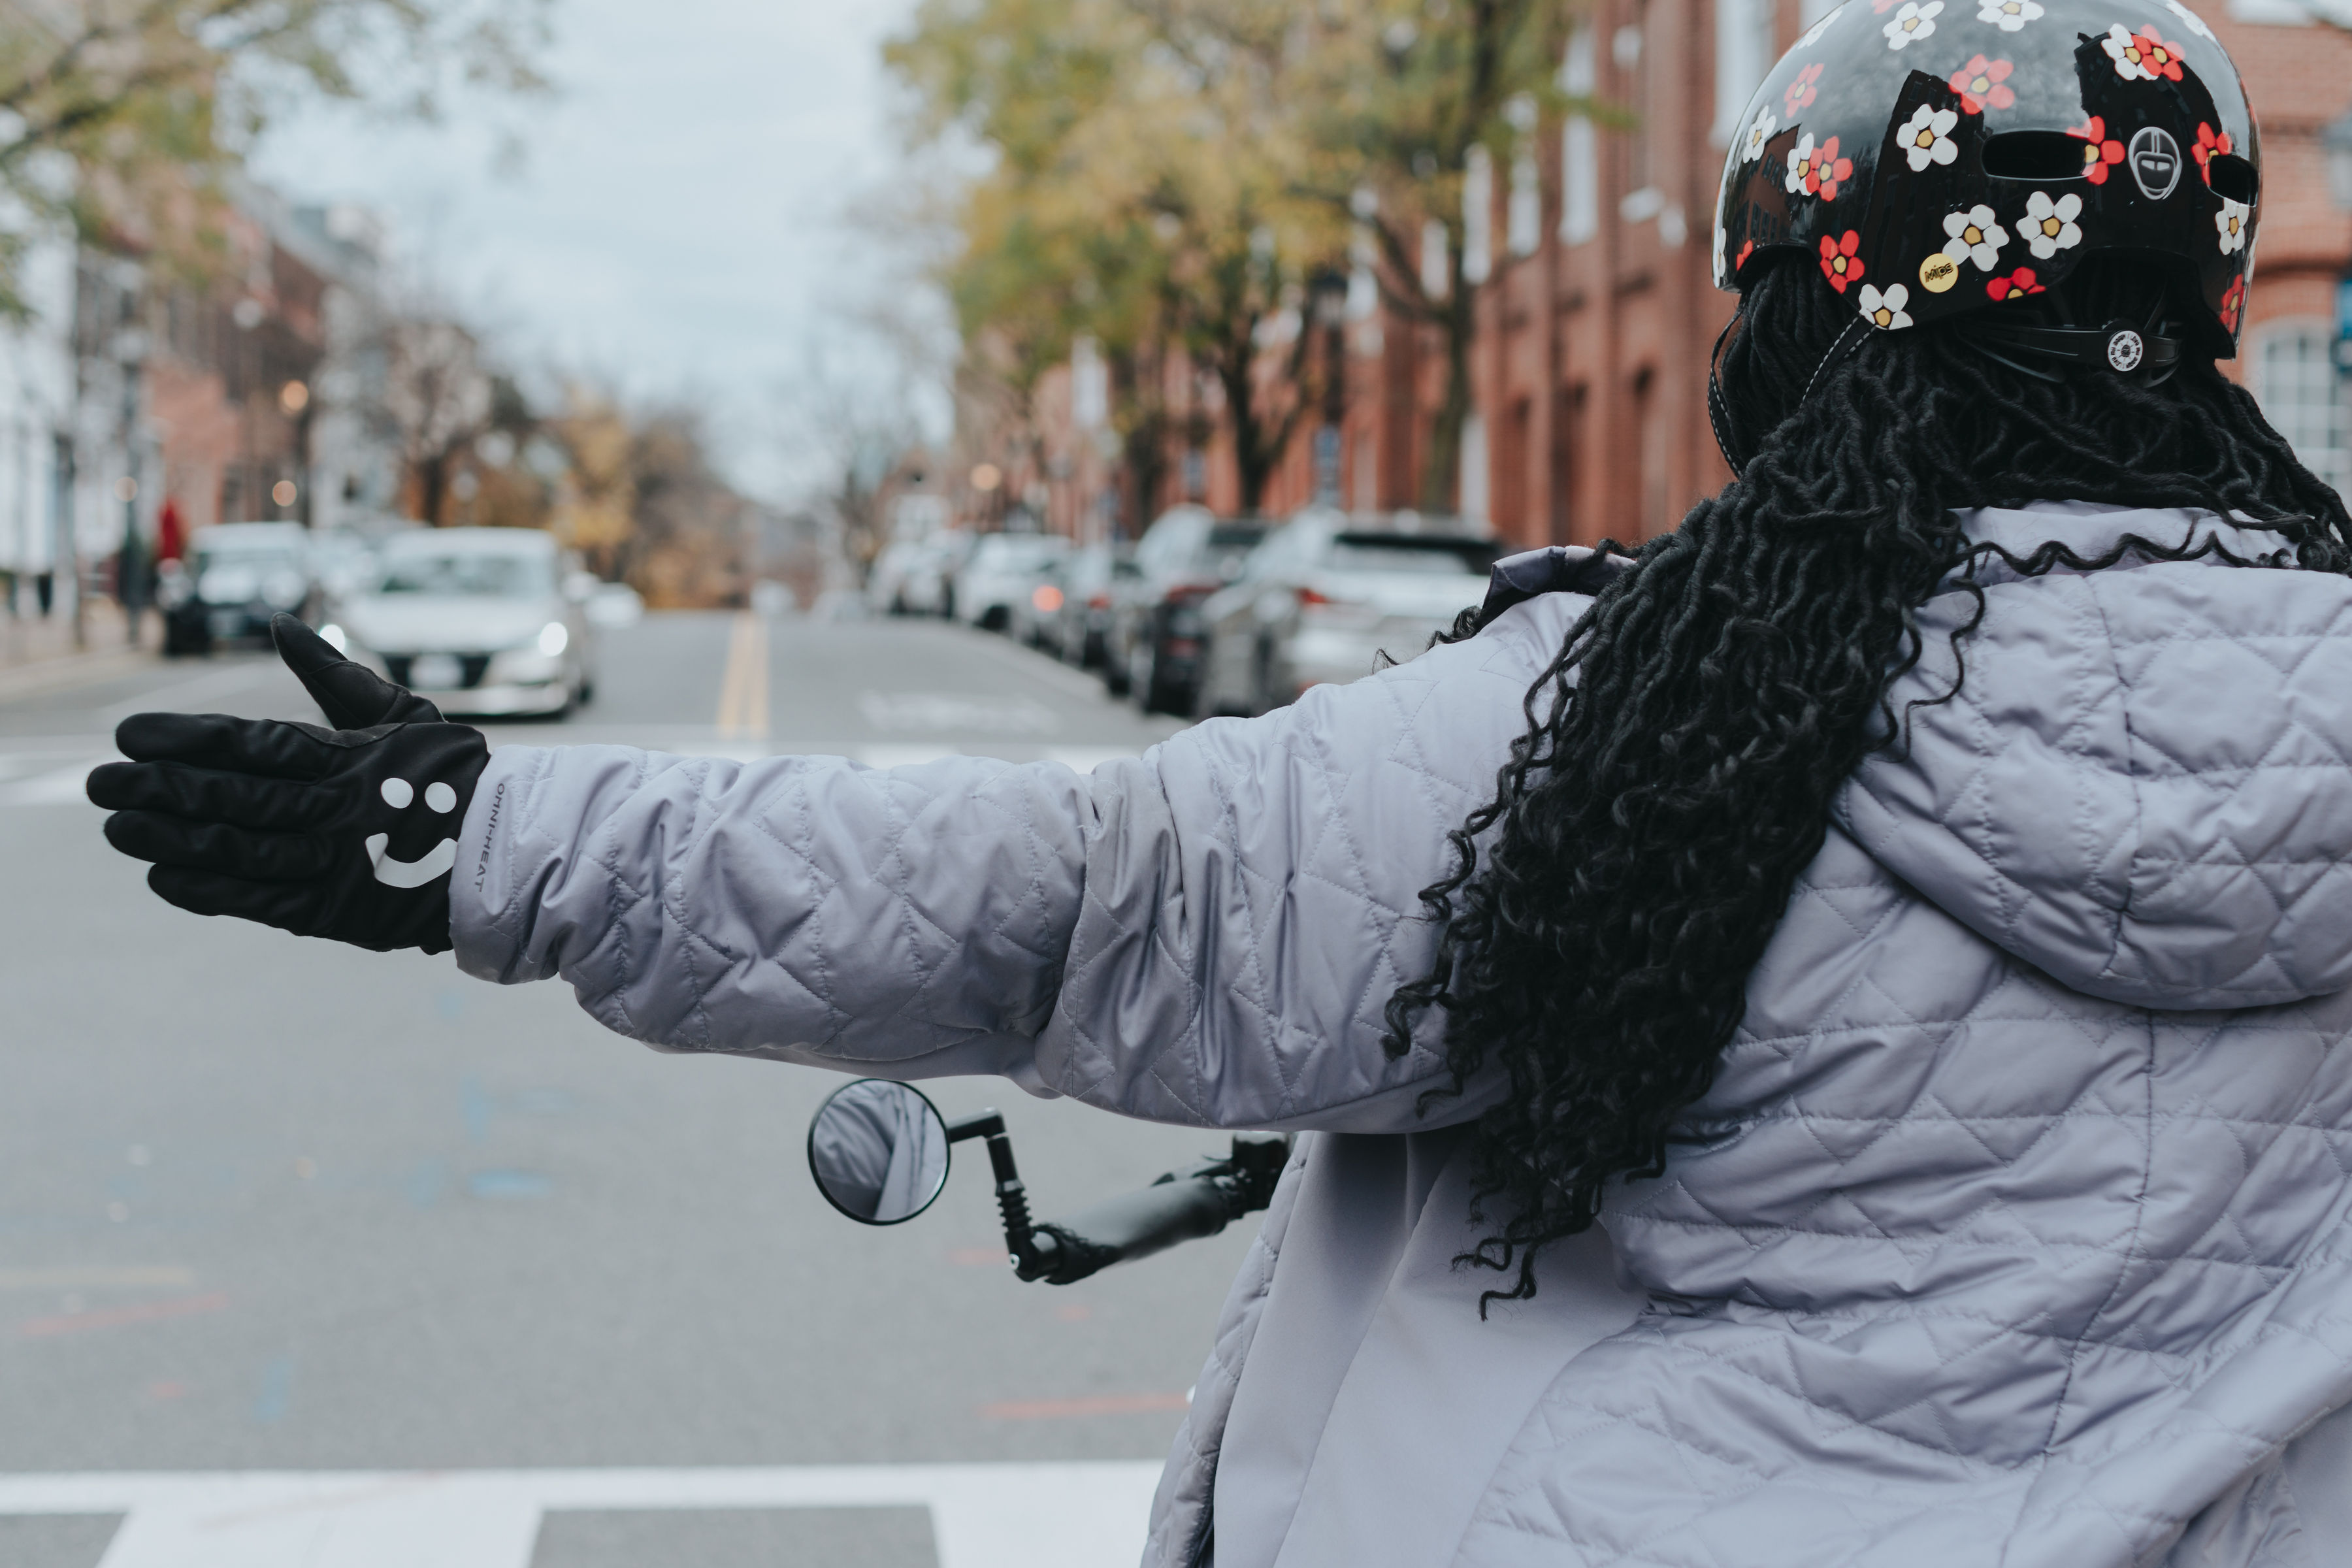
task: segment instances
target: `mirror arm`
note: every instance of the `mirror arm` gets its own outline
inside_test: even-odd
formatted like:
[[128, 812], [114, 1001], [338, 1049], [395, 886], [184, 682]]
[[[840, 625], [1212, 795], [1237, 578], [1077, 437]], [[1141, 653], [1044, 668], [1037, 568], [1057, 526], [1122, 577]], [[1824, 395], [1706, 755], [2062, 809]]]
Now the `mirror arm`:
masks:
[[[984, 1140], [990, 1158], [1010, 1261], [1018, 1271], [1036, 1258], [1036, 1237], [1028, 1211], [1024, 1184], [1021, 1180], [1001, 1114], [991, 1108], [947, 1124], [947, 1138], [950, 1144], [977, 1137]], [[1024, 1272], [1024, 1279], [1037, 1277]]]

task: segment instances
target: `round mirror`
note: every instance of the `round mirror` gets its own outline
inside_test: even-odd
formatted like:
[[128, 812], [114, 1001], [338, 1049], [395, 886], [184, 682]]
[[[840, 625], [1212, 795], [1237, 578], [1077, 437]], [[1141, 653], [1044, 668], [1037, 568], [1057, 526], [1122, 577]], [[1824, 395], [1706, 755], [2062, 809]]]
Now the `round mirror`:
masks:
[[884, 1226], [910, 1219], [929, 1206], [945, 1185], [949, 1166], [949, 1142], [945, 1122], [925, 1096], [905, 1083], [867, 1078], [852, 1083], [830, 1095], [811, 1123], [807, 1153], [813, 1176], [826, 1199], [844, 1215], [861, 1223]]

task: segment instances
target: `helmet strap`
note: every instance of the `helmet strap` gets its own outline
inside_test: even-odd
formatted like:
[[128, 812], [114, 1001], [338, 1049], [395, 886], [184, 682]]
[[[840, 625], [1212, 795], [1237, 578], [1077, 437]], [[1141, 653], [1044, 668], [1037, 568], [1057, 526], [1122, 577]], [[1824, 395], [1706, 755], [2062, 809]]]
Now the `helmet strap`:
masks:
[[1719, 381], [1719, 366], [1725, 345], [1744, 312], [1746, 296], [1742, 294], [1733, 314], [1720, 331], [1710, 354], [1707, 390], [1707, 409], [1711, 428], [1720, 453], [1737, 479], [1744, 477], [1745, 460], [1735, 452], [1727, 407]]
[[[1719, 334], [1710, 358], [1707, 403], [1710, 424], [1718, 447], [1737, 479], [1743, 478], [1747, 460], [1735, 451], [1727, 407], [1719, 382], [1719, 364], [1724, 345], [1744, 311], [1745, 295], [1732, 318]], [[1828, 349], [1806, 384], [1794, 412], [1801, 411], [1824, 377], [1854, 351], [1871, 328], [1866, 318], [1854, 317]]]

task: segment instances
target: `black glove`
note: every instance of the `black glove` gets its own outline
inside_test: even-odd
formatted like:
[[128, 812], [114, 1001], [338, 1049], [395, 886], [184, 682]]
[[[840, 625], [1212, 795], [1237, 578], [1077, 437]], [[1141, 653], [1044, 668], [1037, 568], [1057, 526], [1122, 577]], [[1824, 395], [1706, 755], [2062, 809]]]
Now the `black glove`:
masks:
[[110, 843], [127, 854], [155, 863], [149, 886], [167, 901], [197, 913], [236, 915], [300, 934], [324, 936], [382, 952], [414, 946], [433, 953], [449, 950], [449, 879], [458, 830], [489, 752], [478, 731], [442, 721], [430, 704], [347, 661], [298, 623], [282, 616], [274, 630], [283, 656], [332, 721], [349, 721], [370, 713], [416, 716], [343, 729], [205, 715], [147, 712], [124, 721], [116, 742], [130, 761], [94, 769], [87, 789], [92, 803], [114, 810], [104, 829]]
[[296, 616], [281, 612], [271, 619], [271, 636], [280, 658], [320, 707], [329, 725], [338, 730], [355, 730], [385, 723], [442, 722], [444, 716], [432, 703], [347, 658]]

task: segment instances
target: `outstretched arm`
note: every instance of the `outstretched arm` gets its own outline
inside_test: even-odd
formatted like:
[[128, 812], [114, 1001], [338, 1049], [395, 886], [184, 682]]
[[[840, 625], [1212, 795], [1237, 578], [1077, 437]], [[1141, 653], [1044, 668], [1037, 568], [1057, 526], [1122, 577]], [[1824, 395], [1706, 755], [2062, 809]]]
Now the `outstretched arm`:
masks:
[[504, 982], [562, 975], [609, 1027], [667, 1048], [760, 1055], [907, 1078], [982, 1071], [1152, 1120], [1220, 1125], [1399, 1131], [1475, 1114], [1488, 1086], [1415, 1120], [1414, 1100], [1445, 1080], [1431, 1020], [1413, 1050], [1391, 1059], [1380, 1045], [1388, 995], [1425, 969], [1434, 945], [1416, 897], [1450, 865], [1444, 837], [1486, 795], [1523, 719], [1525, 691], [1583, 598], [1552, 594], [1512, 611], [1478, 637], [1349, 687], [1321, 688], [1265, 719], [1202, 723], [1138, 758], [1080, 775], [1061, 765], [956, 758], [884, 773], [829, 758], [687, 759], [618, 748], [501, 749], [478, 784], [460, 839], [451, 914], [458, 961], [472, 973]]

